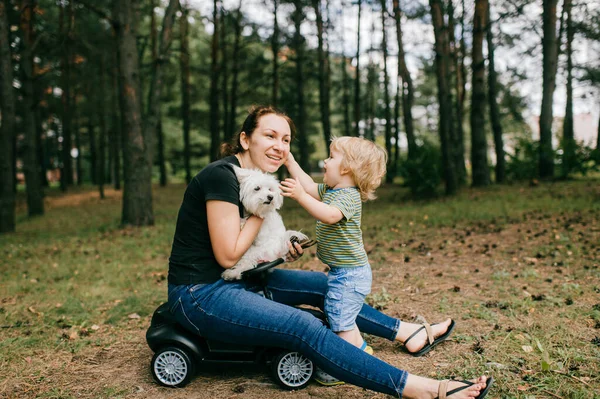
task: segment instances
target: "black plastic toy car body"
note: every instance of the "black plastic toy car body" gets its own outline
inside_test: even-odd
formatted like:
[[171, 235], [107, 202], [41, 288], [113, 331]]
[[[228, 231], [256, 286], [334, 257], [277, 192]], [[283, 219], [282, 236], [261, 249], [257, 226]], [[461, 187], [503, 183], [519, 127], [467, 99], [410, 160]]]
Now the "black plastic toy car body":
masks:
[[[161, 385], [172, 387], [182, 387], [188, 384], [194, 376], [199, 366], [223, 363], [241, 363], [258, 364], [263, 363], [270, 364], [271, 375], [282, 388], [290, 390], [297, 390], [306, 387], [314, 374], [315, 367], [312, 361], [300, 353], [279, 348], [248, 346], [227, 343], [206, 339], [185, 329], [176, 322], [169, 310], [167, 302], [157, 308], [153, 315], [151, 324], [146, 334], [146, 340], [151, 349], [155, 352], [151, 362], [151, 371], [154, 378]], [[282, 258], [272, 262], [264, 263], [249, 271], [245, 272], [244, 278], [256, 278], [284, 261]], [[313, 314], [323, 320], [325, 319], [322, 312], [309, 309], [301, 309]]]

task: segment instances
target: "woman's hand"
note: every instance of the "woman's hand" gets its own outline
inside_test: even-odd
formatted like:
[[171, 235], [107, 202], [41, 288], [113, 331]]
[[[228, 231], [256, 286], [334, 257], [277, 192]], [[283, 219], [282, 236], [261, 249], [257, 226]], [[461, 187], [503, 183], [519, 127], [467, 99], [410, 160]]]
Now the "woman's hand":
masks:
[[292, 262], [296, 260], [303, 255], [303, 250], [301, 246], [297, 241], [293, 245], [291, 242], [287, 242], [289, 250], [288, 254], [285, 257], [285, 261], [288, 262]]

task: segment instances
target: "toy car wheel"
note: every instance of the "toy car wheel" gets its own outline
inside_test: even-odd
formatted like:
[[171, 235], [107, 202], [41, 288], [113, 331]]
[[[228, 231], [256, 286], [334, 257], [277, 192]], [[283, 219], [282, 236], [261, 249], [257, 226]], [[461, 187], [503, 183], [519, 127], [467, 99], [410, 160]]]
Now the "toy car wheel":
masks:
[[271, 365], [273, 376], [278, 384], [282, 387], [289, 390], [295, 390], [302, 389], [307, 386], [314, 373], [314, 366], [312, 361], [298, 352], [281, 351], [274, 357]]
[[168, 347], [158, 350], [154, 355], [151, 364], [151, 370], [154, 378], [159, 384], [170, 387], [183, 387], [189, 383], [194, 374], [194, 366], [190, 356], [182, 349], [175, 347]]

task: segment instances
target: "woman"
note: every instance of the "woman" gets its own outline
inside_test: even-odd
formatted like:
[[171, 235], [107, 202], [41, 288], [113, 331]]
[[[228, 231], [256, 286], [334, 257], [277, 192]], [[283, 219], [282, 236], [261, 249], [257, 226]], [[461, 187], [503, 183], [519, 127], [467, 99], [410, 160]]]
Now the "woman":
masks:
[[[293, 123], [286, 115], [271, 107], [257, 107], [251, 110], [241, 129], [232, 142], [223, 146], [223, 153], [228, 156], [205, 167], [188, 185], [179, 212], [169, 265], [168, 283], [170, 309], [180, 323], [188, 329], [210, 339], [255, 345], [275, 346], [299, 351], [307, 356], [320, 368], [335, 378], [375, 391], [411, 398], [447, 397], [454, 399], [483, 397], [487, 393], [485, 376], [468, 383], [456, 381], [442, 382], [412, 375], [371, 356], [340, 338], [313, 316], [292, 306], [302, 304], [322, 307], [328, 279], [324, 273], [276, 269], [270, 276], [265, 291], [269, 299], [255, 293], [254, 288], [243, 281], [226, 282], [219, 277], [224, 268], [232, 268], [249, 247], [257, 234], [262, 222], [258, 216], [250, 216], [241, 230], [240, 225], [242, 210], [239, 199], [239, 186], [231, 165], [246, 168], [257, 168], [270, 173], [276, 172], [286, 161], [295, 130]], [[423, 327], [388, 317], [365, 304], [357, 319], [360, 331], [405, 343], [406, 349], [413, 354], [423, 354], [449, 335], [452, 320], [431, 326], [429, 337]], [[302, 247], [290, 244], [289, 261], [302, 256]]]

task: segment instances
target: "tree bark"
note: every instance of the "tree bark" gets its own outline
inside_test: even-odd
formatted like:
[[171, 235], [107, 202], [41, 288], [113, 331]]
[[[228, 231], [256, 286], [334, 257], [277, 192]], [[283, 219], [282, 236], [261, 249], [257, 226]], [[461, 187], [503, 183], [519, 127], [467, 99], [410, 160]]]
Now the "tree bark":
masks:
[[[345, 46], [344, 34], [341, 35], [341, 64], [342, 80], [342, 100], [344, 123], [344, 136], [351, 136], [350, 105], [350, 92], [348, 78], [348, 73], [347, 68], [348, 68], [346, 55], [345, 54]], [[341, 15], [340, 22], [342, 25], [342, 32], [345, 32], [344, 25], [344, 6], [341, 10]]]
[[[61, 66], [61, 85], [62, 93], [61, 97], [62, 105], [62, 167], [60, 184], [62, 191], [66, 191], [68, 186], [73, 185], [73, 164], [71, 155], [72, 141], [71, 81], [72, 43], [72, 13], [73, 15], [72, 1], [67, 6], [60, 4], [59, 24], [63, 42]], [[65, 7], [67, 7], [66, 17], [67, 21], [65, 25]]]
[[472, 182], [473, 186], [484, 186], [489, 185], [490, 181], [489, 176], [489, 168], [487, 160], [487, 143], [485, 131], [485, 105], [486, 101], [485, 80], [485, 61], [483, 55], [483, 40], [487, 24], [487, 16], [488, 0], [475, 0], [475, 8], [473, 28], [472, 63], [472, 83], [471, 122], [471, 150]]
[[220, 30], [220, 50], [221, 54], [220, 61], [220, 69], [221, 73], [220, 75], [221, 81], [220, 79], [221, 86], [220, 93], [222, 97], [223, 109], [223, 113], [222, 118], [223, 122], [222, 129], [224, 140], [226, 142], [230, 129], [229, 106], [229, 94], [228, 85], [229, 81], [228, 70], [228, 63], [227, 48], [228, 46], [226, 38], [227, 37], [226, 33], [228, 28], [228, 24], [225, 15], [225, 8], [223, 3], [220, 12], [221, 27]]
[[358, 8], [357, 37], [356, 67], [354, 86], [354, 123], [355, 125], [354, 136], [359, 137], [360, 133], [361, 108], [360, 106], [361, 102], [360, 93], [360, 41], [361, 10], [362, 0], [358, 0], [357, 3]]
[[455, 20], [453, 0], [448, 1], [448, 28], [449, 40], [452, 63], [448, 71], [449, 74], [448, 79], [451, 88], [453, 83], [456, 89], [456, 97], [454, 98], [454, 110], [456, 114], [453, 118], [454, 123], [452, 131], [453, 153], [454, 164], [456, 169], [458, 184], [461, 186], [465, 184], [467, 175], [465, 163], [464, 136], [462, 106], [458, 104], [459, 98], [459, 82], [462, 78], [459, 66], [459, 47], [456, 41], [454, 20]]
[[328, 84], [329, 80], [328, 76], [329, 66], [329, 57], [324, 48], [324, 32], [323, 19], [321, 9], [321, 0], [312, 0], [312, 5], [315, 11], [316, 15], [317, 32], [318, 46], [317, 50], [318, 68], [319, 94], [319, 100], [322, 128], [323, 126], [323, 136], [325, 144], [325, 148], [329, 147], [331, 136], [330, 109], [330, 102], [329, 97], [330, 88]]
[[187, 185], [192, 181], [191, 164], [190, 129], [190, 75], [189, 52], [189, 31], [188, 16], [189, 10], [186, 4], [182, 9], [182, 14], [180, 20], [180, 43], [181, 47], [180, 56], [180, 65], [181, 91], [182, 97], [181, 108], [183, 127], [183, 149], [185, 176]]
[[[398, 79], [402, 81], [399, 87], [401, 91], [404, 126], [406, 133], [408, 149], [408, 159], [414, 159], [416, 150], [416, 143], [414, 131], [412, 112], [412, 107], [414, 99], [414, 92], [412, 79], [409, 71], [406, 65], [404, 48], [403, 47], [403, 37], [401, 20], [402, 16], [402, 12], [400, 7], [399, 0], [393, 0], [393, 9], [396, 25], [398, 52]], [[399, 132], [396, 137], [399, 138]]]
[[556, 10], [558, 0], [543, 0], [543, 37], [542, 41], [543, 63], [543, 77], [542, 100], [541, 110], [539, 124], [540, 135], [539, 172], [541, 178], [552, 178], [554, 174], [553, 148], [552, 144], [553, 96], [556, 84], [555, 81], [557, 69], [557, 55], [556, 25], [557, 19]]
[[[104, 167], [105, 164], [99, 165], [98, 151], [98, 147], [96, 145], [97, 140], [96, 138], [94, 126], [93, 115], [89, 114], [87, 122], [87, 129], [89, 138], [90, 158], [90, 169], [91, 181], [93, 185], [99, 184], [98, 181], [99, 167]], [[92, 102], [92, 96], [90, 91], [88, 88], [88, 93], [87, 95], [88, 101]]]
[[395, 175], [393, 168], [391, 167], [392, 159], [392, 129], [389, 87], [389, 78], [387, 66], [388, 53], [387, 48], [386, 15], [387, 16], [386, 0], [381, 0], [382, 40], [383, 63], [384, 81], [384, 104], [385, 132], [385, 146], [386, 150], [389, 155], [387, 159], [387, 164], [386, 183], [392, 183]]
[[97, 113], [99, 120], [100, 131], [99, 134], [99, 152], [97, 174], [96, 178], [99, 192], [100, 200], [105, 198], [104, 186], [105, 182], [105, 165], [106, 143], [107, 134], [106, 121], [106, 95], [105, 84], [106, 86], [105, 71], [105, 65], [104, 54], [101, 54], [99, 58], [100, 70], [100, 80], [98, 83], [98, 104]]
[[271, 38], [271, 45], [273, 56], [272, 86], [272, 94], [271, 99], [273, 107], [277, 107], [278, 102], [279, 84], [279, 66], [278, 62], [279, 50], [279, 27], [277, 18], [278, 6], [278, 0], [273, 0], [274, 8], [273, 15], [273, 19], [274, 27], [273, 34]]
[[494, 56], [495, 50], [495, 46], [493, 40], [493, 27], [490, 16], [491, 12], [490, 10], [491, 6], [488, 4], [487, 15], [487, 33], [488, 61], [488, 98], [490, 110], [490, 120], [493, 133], [495, 148], [496, 159], [495, 172], [495, 183], [503, 183], [505, 180], [505, 152], [503, 146], [503, 135], [499, 109], [497, 101], [497, 74], [495, 68], [495, 60]]
[[305, 51], [305, 40], [301, 33], [301, 25], [304, 17], [303, 13], [301, 0], [294, 0], [294, 4], [295, 8], [292, 14], [293, 21], [295, 29], [293, 37], [292, 43], [296, 56], [296, 74], [295, 78], [297, 85], [297, 113], [296, 124], [300, 155], [299, 162], [302, 168], [306, 173], [310, 173], [309, 152], [309, 144], [306, 127], [306, 111], [304, 93], [304, 82], [305, 78], [304, 73]]
[[237, 8], [234, 29], [234, 44], [232, 58], [233, 65], [232, 66], [232, 81], [230, 93], [231, 102], [229, 114], [229, 121], [227, 130], [224, 132], [225, 136], [225, 141], [229, 141], [233, 135], [236, 128], [237, 105], [239, 72], [240, 68], [239, 63], [239, 57], [241, 32], [242, 12], [241, 13], [242, 2], [240, 1]]
[[454, 194], [458, 188], [458, 183], [456, 169], [453, 161], [452, 140], [451, 142], [453, 121], [452, 114], [452, 97], [448, 80], [448, 73], [450, 61], [448, 35], [444, 20], [442, 9], [442, 5], [440, 0], [429, 0], [434, 30], [435, 42], [435, 61], [437, 80], [439, 108], [439, 132], [442, 156], [442, 168], [444, 172], [445, 188], [446, 195]]
[[115, 40], [116, 48], [112, 52], [113, 59], [111, 71], [111, 103], [112, 107], [111, 111], [112, 117], [110, 135], [110, 152], [112, 155], [112, 173], [114, 189], [119, 191], [121, 188], [121, 151], [123, 140], [123, 136], [121, 127], [123, 126], [120, 113], [120, 94], [119, 71], [118, 41]]
[[44, 212], [43, 191], [40, 180], [35, 137], [37, 133], [35, 123], [35, 112], [37, 106], [34, 97], [34, 45], [34, 11], [37, 6], [37, 0], [22, 0], [20, 5], [21, 11], [20, 27], [23, 37], [23, 50], [21, 54], [21, 61], [20, 65], [22, 74], [21, 76], [22, 84], [21, 88], [23, 109], [22, 111], [24, 138], [22, 143], [23, 165], [26, 185], [28, 216], [42, 215]]
[[563, 168], [562, 173], [563, 177], [567, 177], [572, 172], [575, 162], [575, 151], [576, 145], [574, 136], [573, 113], [573, 80], [572, 71], [573, 67], [572, 58], [572, 44], [574, 36], [574, 28], [572, 22], [572, 0], [564, 0], [564, 6], [567, 17], [566, 28], [567, 33], [566, 48], [567, 63], [566, 104], [565, 115], [563, 129]]
[[122, 218], [122, 224], [138, 226], [153, 225], [154, 221], [152, 203], [151, 171], [148, 157], [149, 153], [147, 148], [148, 144], [142, 130], [142, 113], [139, 74], [139, 63], [136, 45], [136, 30], [131, 0], [120, 0], [115, 2], [115, 17], [118, 42], [120, 82], [120, 99], [123, 130], [124, 182]]
[[211, 139], [210, 148], [210, 160], [213, 161], [219, 158], [219, 148], [221, 140], [219, 123], [220, 119], [218, 82], [220, 73], [218, 56], [219, 52], [219, 28], [220, 30], [218, 11], [218, 0], [213, 0], [213, 33], [211, 47], [210, 100], [210, 135]]
[[13, 143], [15, 137], [14, 132], [16, 119], [15, 114], [16, 110], [13, 83], [13, 74], [12, 57], [10, 43], [10, 27], [8, 22], [7, 9], [4, 1], [0, 1], [0, 108], [2, 115], [0, 127], [0, 234], [14, 232], [16, 228], [14, 180], [13, 162], [14, 158]]
[[169, 50], [172, 40], [172, 33], [176, 13], [179, 8], [179, 0], [169, 0], [163, 19], [162, 28], [159, 39], [156, 59], [153, 60], [152, 67], [150, 86], [148, 97], [148, 107], [143, 126], [143, 134], [146, 144], [147, 158], [151, 171], [153, 164], [153, 157], [155, 149], [155, 140], [157, 129], [161, 119], [161, 95], [163, 83], [163, 67], [168, 61]]

